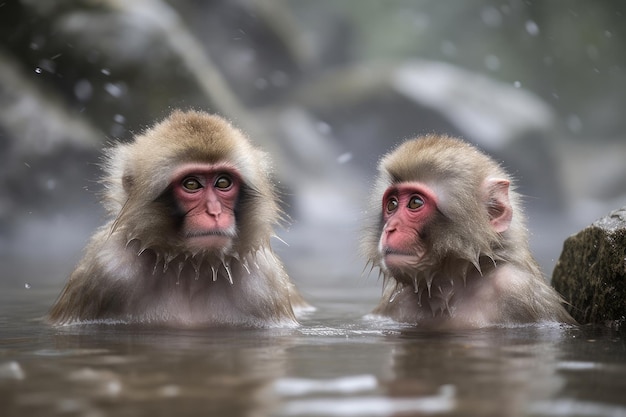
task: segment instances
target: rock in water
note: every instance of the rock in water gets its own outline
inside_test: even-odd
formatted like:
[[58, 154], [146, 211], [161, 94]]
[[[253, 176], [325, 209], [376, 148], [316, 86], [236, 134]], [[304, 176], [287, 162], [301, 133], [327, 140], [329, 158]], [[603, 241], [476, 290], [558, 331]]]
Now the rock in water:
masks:
[[563, 250], [553, 272], [552, 285], [572, 304], [567, 306], [570, 313], [579, 323], [604, 323], [610, 325], [618, 325], [626, 321], [626, 206], [598, 220], [575, 235], [571, 236], [565, 241]]

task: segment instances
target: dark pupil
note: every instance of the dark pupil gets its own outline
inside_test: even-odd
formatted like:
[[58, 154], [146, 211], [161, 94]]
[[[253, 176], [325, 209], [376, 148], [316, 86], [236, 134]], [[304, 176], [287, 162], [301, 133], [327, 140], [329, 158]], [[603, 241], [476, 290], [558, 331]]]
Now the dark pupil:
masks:
[[232, 182], [231, 181], [228, 177], [224, 176], [222, 176], [216, 180], [215, 185], [218, 188], [224, 189], [229, 187], [230, 186]]
[[421, 207], [424, 205], [424, 201], [419, 197], [412, 197], [410, 201], [409, 202], [409, 208], [414, 209], [416, 209]]
[[183, 184], [184, 188], [188, 189], [189, 190], [196, 190], [200, 188], [201, 188], [201, 186], [198, 180], [193, 178], [189, 178], [185, 180], [184, 180]]
[[387, 209], [388, 211], [392, 211], [396, 209], [398, 205], [398, 204], [397, 200], [393, 199], [390, 199], [387, 203]]

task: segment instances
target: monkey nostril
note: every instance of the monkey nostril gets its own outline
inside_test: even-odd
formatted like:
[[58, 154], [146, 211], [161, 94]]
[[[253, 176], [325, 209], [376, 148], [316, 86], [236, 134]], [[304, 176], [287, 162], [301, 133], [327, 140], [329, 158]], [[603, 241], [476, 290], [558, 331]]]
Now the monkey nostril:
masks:
[[396, 231], [397, 230], [395, 226], [389, 226], [385, 228], [385, 232], [388, 234], [390, 234]]
[[399, 226], [397, 219], [389, 219], [386, 223], [384, 227], [384, 230], [387, 231], [393, 231], [397, 230], [398, 224]]

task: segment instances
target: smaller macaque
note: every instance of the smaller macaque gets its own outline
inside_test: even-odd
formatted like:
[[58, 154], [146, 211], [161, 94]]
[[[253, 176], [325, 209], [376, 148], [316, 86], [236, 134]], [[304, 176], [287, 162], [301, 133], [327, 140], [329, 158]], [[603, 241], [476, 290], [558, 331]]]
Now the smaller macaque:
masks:
[[429, 135], [405, 142], [381, 160], [370, 209], [376, 216], [365, 230], [361, 248], [372, 266], [380, 269], [384, 279], [382, 300], [372, 313], [422, 327], [442, 329], [478, 328], [497, 325], [510, 325], [545, 321], [575, 323], [563, 307], [561, 297], [547, 283], [530, 252], [525, 221], [517, 194], [511, 184], [512, 180], [495, 161], [464, 141], [446, 136]]
[[253, 146], [242, 133], [220, 117], [200, 112], [176, 112], [127, 144], [117, 144], [107, 153], [104, 203], [111, 217], [110, 221], [94, 234], [84, 255], [49, 314], [48, 319], [52, 324], [99, 323], [135, 323], [183, 326], [236, 326], [265, 327], [297, 325], [296, 313], [310, 308], [297, 291], [270, 246], [273, 228], [281, 216], [266, 154]]

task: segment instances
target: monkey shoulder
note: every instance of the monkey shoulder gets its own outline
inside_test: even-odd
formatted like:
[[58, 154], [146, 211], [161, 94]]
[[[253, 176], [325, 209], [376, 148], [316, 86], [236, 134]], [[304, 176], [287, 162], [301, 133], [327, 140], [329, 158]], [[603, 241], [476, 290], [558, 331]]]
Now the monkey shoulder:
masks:
[[372, 314], [388, 317], [400, 322], [413, 323], [420, 327], [445, 329], [486, 327], [496, 325], [509, 325], [547, 321], [571, 323], [571, 319], [562, 306], [560, 297], [547, 283], [538, 269], [507, 264], [501, 266], [487, 274], [474, 276], [468, 279], [466, 284], [456, 283], [449, 288], [451, 296], [443, 299], [435, 292], [430, 296], [424, 292], [420, 298], [410, 285], [399, 285], [392, 283], [385, 288], [381, 301]]
[[573, 321], [562, 305], [563, 300], [560, 296], [548, 283], [537, 267], [526, 268], [507, 265], [497, 269], [491, 278], [496, 303], [502, 324], [528, 323], [544, 321], [550, 321], [568, 323], [573, 323]]
[[137, 263], [132, 261], [135, 256], [123, 246], [110, 239], [110, 226], [106, 225], [99, 229], [92, 237], [82, 258], [74, 269], [60, 295], [50, 310], [48, 317], [53, 324], [64, 324], [87, 321], [118, 318], [127, 312], [128, 305], [133, 303], [130, 299], [132, 278], [137, 274]]

